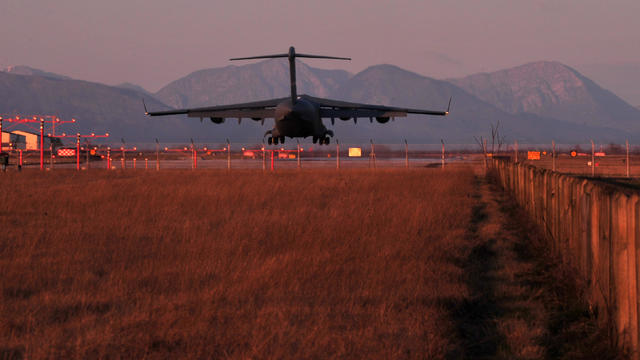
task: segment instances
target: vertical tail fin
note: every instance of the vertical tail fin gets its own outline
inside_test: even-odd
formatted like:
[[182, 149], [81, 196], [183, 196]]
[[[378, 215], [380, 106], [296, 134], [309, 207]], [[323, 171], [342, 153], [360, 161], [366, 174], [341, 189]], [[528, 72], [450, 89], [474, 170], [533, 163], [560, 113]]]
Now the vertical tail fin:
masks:
[[328, 59], [347, 60], [351, 60], [351, 58], [339, 57], [325, 56], [321, 55], [301, 54], [296, 54], [295, 49], [292, 45], [289, 49], [288, 53], [248, 57], [236, 58], [229, 59], [232, 61], [241, 60], [261, 59], [274, 58], [283, 58], [285, 57], [289, 59], [290, 77], [291, 99], [292, 104], [295, 104], [297, 97], [296, 75], [295, 62], [295, 57], [308, 58]]

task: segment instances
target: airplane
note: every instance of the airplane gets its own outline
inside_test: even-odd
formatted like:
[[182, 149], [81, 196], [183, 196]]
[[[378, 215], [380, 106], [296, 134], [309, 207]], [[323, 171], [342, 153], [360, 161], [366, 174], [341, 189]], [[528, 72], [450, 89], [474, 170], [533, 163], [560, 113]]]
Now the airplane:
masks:
[[209, 118], [214, 124], [222, 124], [226, 118], [238, 118], [239, 123], [243, 117], [264, 123], [264, 119], [272, 117], [275, 121], [273, 129], [267, 131], [264, 136], [270, 135], [267, 139], [267, 143], [276, 145], [285, 142], [285, 137], [294, 138], [306, 138], [311, 136], [314, 143], [324, 144], [328, 145], [334, 135], [333, 131], [326, 128], [322, 121], [323, 118], [329, 118], [334, 125], [336, 117], [345, 121], [353, 119], [356, 124], [358, 118], [369, 118], [372, 123], [374, 117], [378, 123], [385, 123], [396, 117], [404, 117], [408, 114], [420, 114], [440, 116], [445, 116], [449, 114], [451, 98], [446, 111], [438, 111], [355, 103], [321, 98], [297, 94], [295, 58], [306, 58], [352, 60], [349, 58], [296, 53], [295, 49], [292, 45], [287, 53], [270, 55], [234, 58], [229, 61], [276, 58], [288, 58], [290, 75], [290, 97], [272, 99], [260, 101], [227, 105], [223, 105], [186, 109], [149, 112], [143, 102], [146, 116], [160, 116], [186, 114], [188, 116], [202, 119]]

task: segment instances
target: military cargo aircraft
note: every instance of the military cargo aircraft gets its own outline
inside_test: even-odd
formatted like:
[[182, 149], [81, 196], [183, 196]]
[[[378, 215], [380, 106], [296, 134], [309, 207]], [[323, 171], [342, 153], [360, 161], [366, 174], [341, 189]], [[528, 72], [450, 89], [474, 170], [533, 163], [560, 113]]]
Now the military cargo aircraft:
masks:
[[288, 53], [238, 58], [232, 58], [230, 61], [275, 58], [289, 58], [291, 97], [280, 98], [246, 103], [152, 112], [147, 110], [145, 104], [145, 114], [151, 116], [160, 116], [185, 114], [189, 117], [193, 117], [203, 119], [208, 118], [214, 123], [219, 124], [224, 122], [226, 118], [237, 118], [239, 122], [243, 118], [264, 122], [264, 119], [274, 118], [275, 124], [273, 128], [265, 133], [269, 145], [285, 142], [285, 138], [312, 137], [313, 143], [329, 144], [334, 132], [326, 128], [322, 121], [323, 118], [330, 119], [333, 125], [336, 118], [346, 121], [352, 119], [356, 122], [358, 118], [368, 118], [373, 122], [374, 117], [378, 123], [385, 123], [396, 117], [403, 117], [409, 114], [420, 114], [442, 116], [448, 115], [451, 103], [451, 98], [446, 111], [438, 111], [355, 103], [321, 98], [297, 94], [295, 58], [307, 58], [352, 60], [348, 58], [295, 53], [295, 47], [290, 47]]

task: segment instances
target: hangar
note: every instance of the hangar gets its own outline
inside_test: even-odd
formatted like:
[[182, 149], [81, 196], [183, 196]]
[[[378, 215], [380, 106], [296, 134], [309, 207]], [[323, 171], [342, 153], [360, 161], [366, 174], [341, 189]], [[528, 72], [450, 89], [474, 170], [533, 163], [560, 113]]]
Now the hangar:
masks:
[[[24, 142], [18, 142], [17, 148], [25, 150], [39, 150], [40, 136], [38, 133], [36, 133], [20, 130], [15, 130], [10, 133], [24, 138]], [[60, 139], [55, 137], [44, 136], [44, 148], [47, 149], [53, 144], [54, 149], [63, 145]], [[4, 137], [3, 140], [4, 143]]]
[[20, 134], [2, 131], [2, 148], [0, 151], [13, 149], [24, 148], [26, 143], [26, 137]]

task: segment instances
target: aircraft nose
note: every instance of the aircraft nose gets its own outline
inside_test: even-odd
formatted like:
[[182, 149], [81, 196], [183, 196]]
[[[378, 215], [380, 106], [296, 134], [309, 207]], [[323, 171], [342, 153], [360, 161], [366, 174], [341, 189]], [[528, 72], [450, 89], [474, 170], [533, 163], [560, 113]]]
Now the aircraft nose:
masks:
[[277, 105], [275, 113], [276, 113], [276, 118], [281, 119], [285, 117], [290, 115], [293, 111], [292, 106], [286, 103], [282, 103]]

